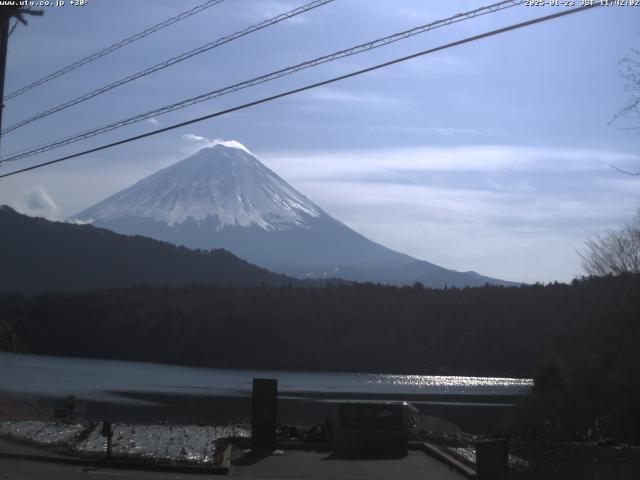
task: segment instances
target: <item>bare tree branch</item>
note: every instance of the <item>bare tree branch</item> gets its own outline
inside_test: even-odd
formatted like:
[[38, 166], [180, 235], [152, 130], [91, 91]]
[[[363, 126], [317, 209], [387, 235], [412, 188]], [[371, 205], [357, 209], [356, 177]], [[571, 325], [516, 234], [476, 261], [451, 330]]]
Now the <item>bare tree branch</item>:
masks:
[[583, 267], [586, 273], [593, 276], [616, 275], [624, 273], [640, 273], [640, 209], [631, 222], [622, 226], [618, 230], [607, 229], [604, 233], [586, 241], [586, 248], [580, 255], [583, 261]]
[[614, 165], [610, 165], [612, 168], [619, 172], [627, 175], [636, 176], [640, 176], [640, 172], [630, 172], [619, 168]]
[[[630, 119], [634, 124], [640, 120], [640, 49], [636, 48], [631, 48], [630, 54], [619, 61], [619, 65], [621, 65], [620, 76], [626, 80], [624, 90], [630, 93], [627, 103], [615, 114], [613, 118], [607, 125], [610, 125], [622, 118]], [[621, 130], [631, 133], [640, 134], [640, 126], [635, 125], [621, 127]], [[636, 172], [632, 172], [613, 166], [611, 166], [619, 172], [627, 175], [640, 176], [640, 171]]]

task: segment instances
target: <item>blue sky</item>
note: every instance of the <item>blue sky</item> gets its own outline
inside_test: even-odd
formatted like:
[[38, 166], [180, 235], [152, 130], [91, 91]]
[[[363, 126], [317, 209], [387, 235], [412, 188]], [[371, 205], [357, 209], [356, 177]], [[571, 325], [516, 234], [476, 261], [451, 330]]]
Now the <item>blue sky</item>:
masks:
[[[619, 174], [610, 165], [631, 169], [640, 166], [640, 137], [624, 132], [625, 120], [608, 124], [627, 99], [618, 61], [640, 44], [640, 7], [603, 7], [447, 50], [362, 76], [103, 152], [0, 181], [0, 201], [31, 213], [62, 220], [162, 167], [181, 159], [205, 144], [193, 136], [240, 141], [277, 173], [332, 215], [379, 243], [443, 266], [518, 281], [568, 281], [582, 272], [578, 253], [587, 237], [630, 218], [639, 205], [640, 179]], [[487, 1], [389, 1], [338, 0], [300, 16], [253, 34], [3, 136], [1, 149], [4, 155], [363, 42], [486, 5]], [[46, 8], [44, 17], [30, 18], [28, 27], [18, 26], [10, 39], [5, 92], [11, 91], [99, 49], [200, 3], [195, 1], [142, 0], [91, 0], [83, 7]], [[301, 1], [229, 0], [5, 103], [4, 127], [129, 74], [305, 3]], [[530, 18], [558, 11], [559, 7], [517, 7], [426, 33], [377, 50], [351, 57], [176, 112], [36, 157], [37, 162], [170, 124]], [[3, 172], [31, 164], [28, 160], [0, 167]]]

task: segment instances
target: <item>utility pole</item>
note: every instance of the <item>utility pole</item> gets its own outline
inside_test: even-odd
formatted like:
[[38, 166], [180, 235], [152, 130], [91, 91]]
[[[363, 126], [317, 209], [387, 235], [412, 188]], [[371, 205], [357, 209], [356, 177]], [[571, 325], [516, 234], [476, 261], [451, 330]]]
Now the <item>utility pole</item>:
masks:
[[4, 86], [6, 67], [7, 47], [9, 35], [10, 23], [11, 18], [15, 17], [19, 21], [25, 25], [27, 24], [23, 17], [24, 14], [40, 16], [45, 12], [22, 8], [18, 4], [11, 6], [6, 6], [0, 7], [0, 132], [2, 129], [2, 120], [4, 105]]
[[[10, 20], [18, 11], [20, 7], [14, 6], [9, 7], [5, 7], [0, 10], [0, 87], [0, 99], [4, 98], [4, 83], [6, 67], [7, 46], [9, 34]], [[2, 112], [4, 108], [4, 102], [3, 101], [0, 110], [0, 132], [2, 129]]]

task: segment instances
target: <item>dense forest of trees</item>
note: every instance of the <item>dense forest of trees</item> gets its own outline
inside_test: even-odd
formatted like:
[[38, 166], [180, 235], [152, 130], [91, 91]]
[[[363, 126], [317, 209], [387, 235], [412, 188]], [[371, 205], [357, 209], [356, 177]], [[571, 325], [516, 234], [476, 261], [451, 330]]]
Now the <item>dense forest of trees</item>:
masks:
[[537, 385], [525, 408], [532, 410], [521, 419], [521, 429], [529, 434], [566, 438], [585, 438], [606, 433], [629, 437], [640, 433], [640, 352], [640, 275], [626, 274], [557, 284], [525, 286], [517, 288], [495, 287], [435, 290], [420, 286], [399, 288], [369, 284], [329, 285], [324, 288], [288, 287], [260, 287], [244, 288], [197, 286], [175, 288], [143, 286], [78, 294], [53, 293], [36, 296], [0, 295], [0, 322], [13, 328], [20, 349], [35, 353], [140, 360], [217, 367], [231, 367], [445, 374], [534, 376]]
[[204, 366], [421, 373], [447, 373], [487, 375], [531, 375], [539, 358], [547, 352], [598, 352], [610, 359], [617, 356], [619, 347], [635, 339], [631, 334], [640, 316], [638, 276], [626, 275], [574, 281], [572, 285], [561, 284], [537, 285], [514, 288], [491, 286], [461, 289], [427, 289], [419, 285], [402, 288], [369, 284], [329, 285], [323, 288], [283, 287], [278, 288], [260, 287], [247, 288], [196, 286], [175, 288], [142, 286], [125, 289], [107, 289], [84, 293], [50, 293], [34, 296], [0, 295], [0, 321], [13, 326], [17, 338], [25, 349], [38, 353], [143, 360]]
[[535, 384], [532, 394], [523, 402], [517, 425], [520, 433], [534, 438], [574, 440], [600, 440], [609, 438], [640, 443], [640, 320], [640, 274], [623, 274], [617, 277], [604, 277], [581, 282], [577, 287], [596, 298], [582, 298], [583, 306], [558, 323], [553, 344], [537, 358], [532, 374]]
[[590, 303], [594, 296], [565, 285], [547, 287], [429, 290], [421, 287], [401, 288], [362, 284], [351, 286], [331, 286], [324, 288], [221, 288], [201, 286], [178, 288], [141, 287], [95, 291], [84, 294], [48, 294], [32, 297], [0, 296], [0, 318], [14, 325], [16, 335], [28, 350], [38, 353], [120, 358], [206, 366], [418, 373], [460, 373], [528, 375], [540, 353], [553, 346], [567, 329], [573, 328], [568, 318], [589, 313], [585, 300]]

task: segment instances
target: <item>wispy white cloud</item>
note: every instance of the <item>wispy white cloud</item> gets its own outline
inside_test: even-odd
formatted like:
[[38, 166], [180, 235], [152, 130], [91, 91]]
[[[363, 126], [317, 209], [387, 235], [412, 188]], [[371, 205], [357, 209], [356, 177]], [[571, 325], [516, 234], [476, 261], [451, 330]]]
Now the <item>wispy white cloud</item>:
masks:
[[66, 220], [68, 224], [69, 223], [80, 225], [89, 225], [93, 223], [94, 221], [95, 220], [90, 218], [85, 220], [77, 219], [73, 218], [75, 219]]
[[299, 179], [312, 178], [335, 178], [347, 175], [358, 175], [383, 174], [398, 171], [453, 172], [527, 171], [548, 172], [609, 170], [612, 163], [626, 165], [636, 162], [639, 157], [635, 154], [604, 150], [548, 148], [501, 145], [481, 145], [458, 147], [428, 147], [329, 152], [312, 155], [280, 154], [271, 154], [266, 158], [278, 170], [285, 171], [293, 178]]
[[182, 138], [188, 142], [202, 144], [207, 146], [212, 143], [212, 140], [206, 137], [193, 134], [189, 133], [190, 134], [186, 134], [182, 135]]
[[36, 189], [24, 191], [21, 199], [13, 202], [13, 205], [17, 211], [30, 216], [41, 217], [49, 219], [56, 219], [59, 209], [58, 205], [55, 202], [44, 187], [39, 186], [35, 188]]
[[414, 134], [434, 136], [444, 136], [448, 137], [459, 136], [497, 136], [504, 135], [506, 131], [493, 128], [481, 127], [453, 126], [425, 126], [415, 125], [411, 126], [405, 125], [391, 125], [370, 125], [360, 128], [367, 131], [380, 132], [385, 132], [389, 134]]
[[370, 109], [392, 109], [396, 110], [407, 107], [411, 104], [408, 99], [402, 98], [391, 94], [364, 90], [352, 91], [335, 88], [326, 87], [310, 91], [294, 100], [297, 109], [306, 112], [312, 112], [330, 110], [334, 110], [337, 105], [343, 105], [347, 108]]
[[150, 118], [146, 120], [148, 123], [154, 126], [156, 126], [160, 123], [158, 119], [154, 118]]
[[200, 148], [212, 147], [216, 145], [221, 145], [233, 148], [241, 149], [250, 154], [253, 154], [243, 144], [235, 140], [231, 140], [213, 139], [193, 134], [185, 134], [181, 137], [189, 143], [197, 145], [199, 149]]
[[[380, 124], [366, 125], [342, 122], [336, 122], [331, 124], [334, 128], [351, 129], [356, 129], [361, 132], [374, 133], [379, 133], [392, 137], [393, 135], [404, 134], [445, 137], [464, 136], [486, 136], [497, 137], [507, 135], [507, 130], [486, 127], [454, 126], [430, 126], [394, 124]], [[260, 126], [269, 127], [277, 126], [287, 128], [301, 128], [303, 124], [289, 120], [273, 120], [263, 121], [261, 120], [257, 122]]]
[[373, 92], [364, 90], [352, 91], [329, 87], [325, 87], [309, 91], [303, 98], [327, 102], [343, 102], [383, 105], [387, 106], [405, 104], [407, 100], [387, 93]]

